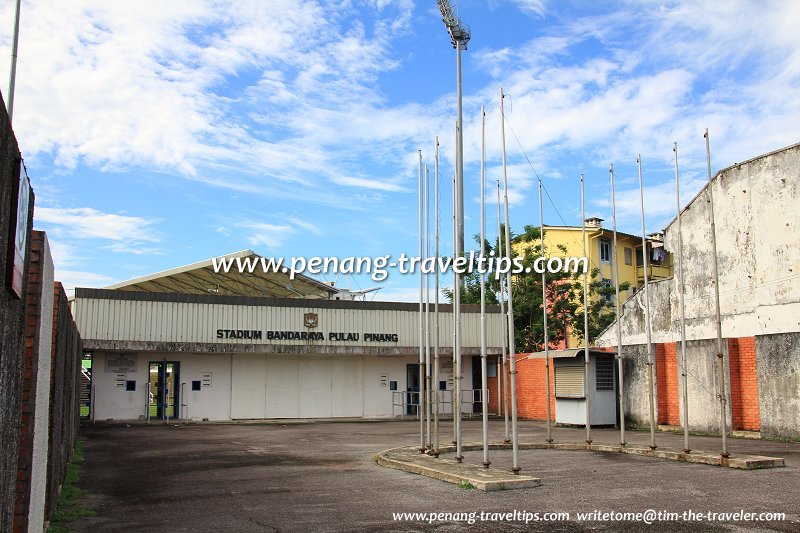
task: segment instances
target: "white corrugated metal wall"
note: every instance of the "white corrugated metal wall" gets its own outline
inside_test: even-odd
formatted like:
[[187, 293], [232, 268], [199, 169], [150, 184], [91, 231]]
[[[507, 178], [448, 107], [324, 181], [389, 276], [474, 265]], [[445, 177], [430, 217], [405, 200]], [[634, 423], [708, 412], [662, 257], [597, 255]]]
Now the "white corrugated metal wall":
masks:
[[[217, 329], [263, 330], [265, 336], [258, 344], [361, 346], [390, 346], [413, 347], [418, 345], [419, 324], [417, 311], [385, 309], [370, 309], [295, 307], [276, 307], [157, 301], [144, 301], [80, 298], [75, 301], [75, 317], [83, 338], [100, 340], [180, 342], [238, 344], [254, 344], [250, 339], [217, 339]], [[266, 331], [310, 331], [302, 325], [305, 312], [319, 315], [319, 325], [314, 331], [324, 331], [325, 340], [317, 342], [294, 340], [270, 341], [266, 339]], [[463, 313], [462, 318], [463, 346], [480, 347], [480, 315], [476, 313]], [[500, 346], [502, 342], [502, 318], [497, 312], [487, 315], [488, 346]], [[452, 345], [453, 323], [452, 313], [440, 313], [440, 338], [443, 346]], [[364, 342], [363, 333], [398, 333], [398, 343]], [[358, 341], [328, 341], [328, 332], [357, 333], [363, 335]]]

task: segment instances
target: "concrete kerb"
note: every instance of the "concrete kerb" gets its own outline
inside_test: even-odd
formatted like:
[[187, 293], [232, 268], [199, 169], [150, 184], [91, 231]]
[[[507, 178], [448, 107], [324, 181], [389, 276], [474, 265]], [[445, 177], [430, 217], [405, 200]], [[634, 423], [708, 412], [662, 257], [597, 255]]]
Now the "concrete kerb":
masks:
[[682, 450], [667, 448], [658, 448], [653, 450], [646, 446], [630, 445], [623, 446], [619, 445], [602, 444], [568, 443], [528, 443], [519, 445], [520, 449], [546, 449], [569, 450], [581, 450], [608, 453], [622, 453], [690, 463], [712, 465], [747, 470], [780, 467], [785, 466], [784, 458], [780, 458], [747, 454], [735, 454], [725, 458], [714, 452], [696, 451], [687, 454]]
[[[480, 490], [489, 491], [505, 490], [519, 488], [529, 488], [541, 485], [541, 479], [523, 475], [514, 475], [510, 472], [464, 463], [459, 463], [453, 459], [439, 458], [420, 453], [415, 446], [388, 449], [377, 455], [377, 463], [382, 466], [422, 475], [455, 484], [468, 484]], [[482, 448], [478, 445], [466, 445], [461, 448], [466, 451]], [[455, 447], [441, 447], [441, 453], [455, 452]]]
[[[468, 483], [481, 490], [488, 491], [535, 487], [541, 485], [541, 479], [528, 476], [514, 475], [510, 472], [463, 463], [443, 457], [436, 458], [419, 452], [415, 446], [387, 449], [377, 455], [377, 463], [383, 466], [426, 476], [456, 484]], [[686, 453], [681, 450], [666, 448], [658, 448], [653, 450], [646, 446], [628, 445], [595, 444], [560, 442], [558, 443], [519, 443], [519, 450], [537, 450], [588, 451], [603, 453], [622, 453], [690, 463], [718, 466], [745, 470], [784, 467], [785, 463], [783, 458], [744, 454], [736, 454], [726, 458], [721, 457], [718, 453], [697, 451]], [[482, 444], [464, 444], [461, 450], [468, 451], [482, 450]], [[511, 444], [493, 443], [488, 448], [496, 450], [511, 449]], [[444, 455], [455, 451], [455, 446], [442, 446], [439, 452]]]

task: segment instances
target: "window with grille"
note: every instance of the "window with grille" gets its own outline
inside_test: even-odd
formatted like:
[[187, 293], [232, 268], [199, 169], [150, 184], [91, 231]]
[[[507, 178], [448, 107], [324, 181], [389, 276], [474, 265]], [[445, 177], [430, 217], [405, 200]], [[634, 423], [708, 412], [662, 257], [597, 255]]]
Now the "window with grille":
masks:
[[584, 384], [583, 377], [584, 371], [584, 366], [565, 366], [559, 365], [555, 367], [555, 393], [556, 397], [580, 398], [584, 398]]
[[625, 265], [631, 266], [632, 264], [632, 258], [633, 252], [631, 248], [625, 247], [624, 250], [624, 257]]
[[600, 257], [601, 261], [607, 262], [611, 262], [611, 242], [603, 238], [600, 242]]
[[613, 359], [609, 358], [597, 358], [595, 366], [596, 390], [601, 391], [609, 391], [614, 390], [614, 374]]

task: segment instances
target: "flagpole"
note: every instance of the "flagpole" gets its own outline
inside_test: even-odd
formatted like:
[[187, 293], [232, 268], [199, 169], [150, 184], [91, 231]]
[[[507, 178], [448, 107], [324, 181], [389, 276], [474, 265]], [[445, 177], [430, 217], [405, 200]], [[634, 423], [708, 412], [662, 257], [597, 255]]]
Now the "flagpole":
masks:
[[[427, 441], [427, 450], [432, 450], [431, 423], [431, 380], [430, 325], [430, 273], [425, 271], [425, 353], [425, 410]], [[424, 257], [426, 261], [430, 253], [430, 195], [429, 172], [428, 166], [425, 165], [425, 251]]]
[[622, 349], [623, 351], [621, 328], [621, 306], [619, 285], [620, 283], [618, 254], [617, 233], [615, 199], [614, 172], [612, 163], [610, 169], [613, 233], [613, 247], [615, 298], [616, 328], [617, 338], [618, 385], [619, 408], [620, 424], [620, 445], [625, 447], [625, 422], [624, 399], [624, 367]]
[[715, 294], [715, 311], [717, 354], [719, 381], [720, 419], [722, 451], [720, 455], [726, 458], [730, 456], [727, 447], [727, 424], [725, 378], [725, 364], [722, 343], [721, 313], [720, 306], [719, 272], [718, 268], [713, 193], [713, 188], [711, 170], [709, 133], [707, 128], [704, 135], [706, 142], [709, 199], [710, 203], [711, 225], [712, 266]]
[[[545, 358], [546, 404], [546, 442], [551, 443], [553, 442], [551, 431], [550, 378], [549, 336], [548, 325], [548, 308], [546, 274], [544, 269], [541, 274], [542, 286], [544, 345]], [[543, 258], [545, 253], [545, 248], [543, 216], [542, 187], [542, 182], [539, 178], [538, 185], [538, 192], [540, 223], [541, 253]]]
[[[508, 393], [508, 371], [509, 359], [507, 349], [507, 327], [503, 327], [502, 344], [503, 351], [502, 360], [502, 400], [504, 418], [505, 434], [505, 438], [504, 443], [509, 444], [511, 441], [509, 434]], [[500, 181], [496, 179], [497, 206], [498, 242], [497, 259], [503, 257], [503, 237], [500, 206]], [[503, 274], [501, 273], [499, 279], [500, 283], [499, 298], [501, 314], [505, 318], [505, 308], [504, 301], [505, 295]], [[498, 390], [501, 381], [498, 377]]]
[[[420, 421], [420, 445], [419, 449], [420, 453], [424, 453], [425, 449], [425, 436], [424, 417], [421, 412], [423, 402], [422, 402], [424, 371], [424, 326], [423, 293], [423, 280], [424, 276], [420, 267], [419, 284], [419, 359], [417, 409], [417, 415]], [[423, 257], [423, 181], [424, 179], [422, 157], [422, 151], [419, 149], [419, 207], [418, 211], [419, 241], [419, 257]]]
[[439, 428], [439, 412], [440, 408], [439, 401], [440, 344], [439, 303], [439, 227], [440, 223], [439, 216], [439, 142], [437, 135], [435, 143], [435, 161], [434, 184], [435, 193], [434, 210], [434, 257], [436, 265], [434, 270], [435, 274], [434, 289], [435, 293], [434, 308], [434, 367], [433, 371], [434, 379], [433, 389], [434, 399], [434, 456], [438, 458], [440, 445]]
[[637, 157], [640, 197], [641, 216], [642, 228], [642, 250], [644, 277], [645, 317], [645, 323], [647, 340], [648, 362], [648, 385], [649, 407], [650, 429], [650, 449], [656, 449], [655, 438], [655, 425], [654, 384], [654, 361], [652, 341], [651, 319], [650, 314], [648, 263], [645, 228], [645, 223], [643, 195], [643, 183], [641, 157], [639, 153]]
[[[506, 284], [508, 295], [508, 302], [507, 315], [509, 338], [508, 342], [510, 363], [511, 413], [512, 439], [512, 472], [518, 475], [521, 469], [519, 464], [517, 417], [516, 370], [515, 351], [514, 347], [515, 341], [514, 337], [515, 331], [513, 309], [513, 298], [512, 277], [510, 271], [506, 276]], [[504, 108], [503, 104], [504, 94], [501, 86], [500, 91], [500, 108], [502, 151], [502, 162], [504, 186], [505, 234], [506, 253], [510, 264], [512, 259], [512, 252], [510, 240], [510, 224], [508, 198], [508, 189], [504, 123]]]
[[[588, 273], [584, 270], [583, 296], [584, 308], [584, 383], [585, 405], [586, 429], [586, 443], [591, 445], [592, 439], [591, 434], [590, 383], [589, 385], [590, 371], [589, 343], [590, 339], [588, 317]], [[585, 203], [585, 183], [584, 174], [581, 174], [581, 202], [582, 224], [583, 248], [584, 257], [588, 257], [587, 253]]]
[[676, 219], [677, 224], [678, 246], [678, 268], [679, 280], [678, 285], [680, 312], [680, 323], [683, 389], [683, 401], [684, 449], [684, 453], [690, 453], [689, 440], [688, 393], [688, 377], [686, 343], [685, 308], [685, 284], [683, 266], [683, 254], [680, 199], [679, 175], [677, 144], [675, 141], [673, 145], [675, 169]]
[[[456, 297], [458, 294], [458, 280], [453, 267], [453, 314], [454, 318], [453, 325], [453, 345], [452, 358], [453, 388], [451, 396], [451, 403], [453, 423], [453, 430], [452, 445], [457, 445], [458, 439], [458, 422], [456, 410], [457, 400], [456, 396], [458, 388], [458, 376], [456, 372], [456, 346], [458, 341], [455, 315]], [[452, 219], [453, 223], [453, 242], [455, 243], [457, 239], [457, 215], [456, 178], [454, 172], [452, 181], [453, 199], [453, 215]]]
[[[488, 453], [489, 449], [488, 434], [488, 387], [487, 364], [487, 346], [486, 307], [485, 301], [486, 291], [486, 281], [484, 272], [480, 272], [481, 314], [481, 386], [483, 445], [483, 467], [488, 468], [490, 464]], [[480, 257], [485, 260], [485, 139], [485, 110], [481, 105], [481, 169], [480, 174], [481, 182], [480, 191], [481, 195], [480, 212], [480, 236], [481, 240], [480, 247]]]

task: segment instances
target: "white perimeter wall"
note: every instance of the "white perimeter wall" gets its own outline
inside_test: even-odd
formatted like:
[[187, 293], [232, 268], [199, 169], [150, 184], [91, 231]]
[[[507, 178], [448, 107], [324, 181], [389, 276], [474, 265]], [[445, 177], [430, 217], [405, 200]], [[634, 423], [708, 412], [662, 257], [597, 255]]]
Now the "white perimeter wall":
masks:
[[48, 240], [45, 234], [42, 250], [41, 271], [41, 282], [42, 292], [40, 303], [38, 362], [35, 407], [30, 501], [29, 505], [28, 524], [29, 531], [43, 531], [47, 482], [47, 471], [49, 440], [51, 360], [53, 321], [54, 266]]
[[[683, 210], [681, 220], [685, 284], [684, 292], [686, 336], [688, 340], [714, 339], [716, 335], [715, 296], [712, 267], [710, 193], [713, 192], [718, 262], [722, 337], [729, 338], [800, 332], [800, 208], [800, 144], [792, 146], [722, 170]], [[652, 341], [656, 343], [673, 342], [680, 339], [680, 299], [676, 278], [652, 282], [650, 293]], [[625, 302], [621, 324], [623, 345], [641, 345], [646, 343], [644, 290]], [[675, 219], [665, 229], [665, 247], [677, 262], [677, 223]], [[611, 324], [595, 341], [597, 346], [614, 346], [617, 342], [615, 325]]]

